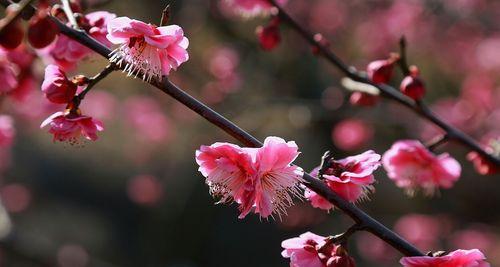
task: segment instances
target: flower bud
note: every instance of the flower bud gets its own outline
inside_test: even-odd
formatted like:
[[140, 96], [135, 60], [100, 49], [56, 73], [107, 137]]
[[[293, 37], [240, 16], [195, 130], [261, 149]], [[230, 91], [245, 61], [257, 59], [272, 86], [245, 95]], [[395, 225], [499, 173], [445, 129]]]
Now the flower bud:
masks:
[[70, 102], [73, 98], [75, 94], [77, 89], [77, 85], [68, 80], [65, 73], [56, 65], [48, 65], [45, 70], [45, 78], [41, 88], [48, 100], [54, 103], [60, 104], [64, 104]]
[[419, 77], [419, 72], [417, 67], [415, 66], [411, 66], [410, 69], [410, 74], [403, 79], [401, 83], [400, 88], [401, 92], [415, 100], [419, 100], [422, 99], [425, 94], [425, 87], [424, 83]]
[[492, 175], [498, 173], [500, 173], [500, 167], [496, 166], [497, 165], [493, 163], [478, 153], [474, 151], [467, 153], [467, 160], [468, 160], [472, 162], [477, 172], [482, 175]]
[[270, 51], [277, 47], [281, 41], [281, 39], [279, 27], [279, 18], [275, 18], [271, 20], [271, 22], [266, 27], [260, 26], [256, 29], [256, 33], [258, 37], [260, 45], [261, 45], [262, 49], [267, 50], [265, 51]]
[[329, 258], [326, 264], [327, 267], [356, 267], [355, 262], [353, 258], [349, 256], [347, 252], [342, 246], [338, 246], [335, 250], [334, 255], [333, 254], [331, 258]]
[[[10, 50], [12, 50], [18, 47], [21, 43], [23, 39], [24, 35], [24, 30], [19, 20], [16, 20], [6, 27], [0, 35], [0, 45], [4, 48]], [[0, 26], [4, 25], [5, 22], [6, 24], [6, 19], [2, 19], [1, 21], [0, 19]]]
[[399, 60], [399, 56], [395, 55], [391, 55], [390, 59], [378, 60], [374, 61], [368, 64], [367, 69], [367, 74], [369, 79], [376, 84], [385, 83], [389, 82], [393, 75], [394, 63]]
[[45, 12], [38, 12], [38, 14], [33, 17], [30, 21], [28, 31], [28, 39], [30, 43], [33, 47], [38, 49], [43, 48], [47, 46], [53, 42], [59, 32], [59, 28], [55, 24], [47, 15]]
[[378, 96], [377, 96], [362, 92], [353, 92], [351, 95], [349, 100], [352, 105], [359, 106], [373, 106], [377, 104], [378, 100]]

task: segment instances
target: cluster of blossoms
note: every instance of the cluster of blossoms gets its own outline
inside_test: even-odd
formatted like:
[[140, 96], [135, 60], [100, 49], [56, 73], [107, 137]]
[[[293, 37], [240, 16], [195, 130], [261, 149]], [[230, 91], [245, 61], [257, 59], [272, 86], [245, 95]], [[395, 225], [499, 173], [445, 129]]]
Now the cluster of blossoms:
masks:
[[[374, 190], [373, 184], [375, 180], [373, 173], [380, 165], [380, 156], [372, 151], [368, 151], [361, 154], [338, 160], [330, 159], [323, 163], [324, 166], [320, 166], [314, 169], [310, 174], [314, 176], [319, 176], [320, 179], [323, 179], [330, 189], [345, 199], [350, 202], [356, 202], [360, 200], [368, 198], [368, 193]], [[311, 201], [312, 206], [326, 210], [333, 209], [333, 205], [328, 201], [310, 189], [305, 189], [305, 198]], [[324, 169], [320, 175], [320, 169]]]
[[[263, 16], [268, 15], [271, 11], [273, 7], [272, 3], [268, 0], [224, 0], [230, 9], [235, 11], [245, 17], [250, 18], [248, 17]], [[277, 0], [276, 2], [281, 5], [287, 4], [288, 0]]]
[[210, 146], [202, 146], [196, 153], [196, 161], [200, 166], [199, 170], [205, 177], [212, 196], [220, 198], [219, 204], [233, 201], [239, 204], [240, 218], [244, 218], [252, 209], [261, 216], [265, 218], [274, 214], [280, 216], [286, 213], [286, 208], [292, 204], [292, 195], [299, 196], [299, 186], [303, 172], [300, 168], [291, 164], [299, 154], [297, 145], [293, 141], [289, 142], [277, 137], [268, 137], [261, 148], [249, 148], [227, 143], [216, 143]]

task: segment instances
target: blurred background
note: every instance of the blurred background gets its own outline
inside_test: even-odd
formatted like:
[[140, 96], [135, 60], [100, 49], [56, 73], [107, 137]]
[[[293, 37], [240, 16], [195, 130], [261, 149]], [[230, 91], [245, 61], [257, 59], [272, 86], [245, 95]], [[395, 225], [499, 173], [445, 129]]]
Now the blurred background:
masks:
[[[33, 69], [35, 79], [31, 80], [22, 99], [4, 99], [1, 112], [14, 118], [15, 137], [13, 145], [2, 149], [0, 197], [5, 209], [0, 214], [1, 233], [5, 236], [0, 249], [0, 266], [48, 266], [77, 267], [90, 266], [213, 267], [288, 266], [288, 260], [281, 257], [281, 241], [308, 231], [325, 236], [344, 232], [351, 220], [337, 211], [326, 213], [298, 200], [283, 221], [261, 220], [255, 215], [239, 220], [236, 206], [215, 205], [194, 160], [195, 150], [200, 146], [233, 139], [156, 89], [116, 72], [100, 83], [86, 98], [81, 109], [84, 113], [104, 121], [106, 129], [97, 141], [75, 146], [52, 142], [52, 136], [38, 126], [46, 117], [63, 107], [51, 105], [39, 92], [44, 65], [40, 59]], [[440, 132], [399, 105], [384, 100], [374, 107], [359, 107], [349, 104], [349, 93], [338, 84], [342, 75], [325, 61], [313, 55], [309, 46], [294, 32], [283, 25], [281, 45], [271, 53], [261, 50], [254, 29], [269, 22], [266, 18], [244, 19], [234, 14], [220, 1], [172, 0], [172, 23], [181, 25], [190, 41], [190, 60], [170, 77], [174, 82], [262, 140], [267, 136], [276, 135], [298, 143], [301, 153], [296, 163], [309, 170], [317, 166], [324, 151], [332, 150], [338, 158], [373, 149], [380, 155], [399, 139], [419, 139], [426, 142]], [[350, 64], [361, 70], [371, 61], [386, 58], [390, 52], [398, 52], [398, 39], [404, 34], [408, 42], [408, 60], [419, 67], [428, 89], [426, 100], [442, 117], [484, 143], [500, 134], [500, 116], [500, 2], [492, 0], [423, 1], [417, 0], [385, 1], [291, 0], [285, 9], [314, 32], [320, 32], [330, 41], [332, 50]], [[477, 248], [484, 252], [493, 266], [500, 264], [499, 176], [480, 176], [465, 158], [467, 151], [454, 143], [438, 148], [438, 153], [449, 152], [463, 164], [462, 176], [452, 189], [442, 191], [434, 197], [417, 196], [409, 198], [388, 179], [382, 167], [376, 173], [376, 193], [358, 206], [418, 246], [422, 251]], [[350, 241], [349, 248], [359, 266], [396, 266], [401, 255], [372, 236], [358, 232]], [[119, 0], [103, 5], [98, 9], [157, 24], [167, 1], [143, 1]], [[69, 74], [94, 75], [108, 63], [94, 54]], [[399, 72], [393, 80], [397, 88], [402, 77]]]

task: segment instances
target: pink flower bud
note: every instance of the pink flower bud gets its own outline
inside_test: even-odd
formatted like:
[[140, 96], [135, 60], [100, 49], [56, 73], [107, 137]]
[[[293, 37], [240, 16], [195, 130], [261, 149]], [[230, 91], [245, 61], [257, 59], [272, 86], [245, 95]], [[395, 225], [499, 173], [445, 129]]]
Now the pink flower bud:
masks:
[[28, 31], [28, 39], [30, 43], [33, 47], [38, 49], [46, 47], [54, 41], [56, 37], [59, 32], [59, 29], [55, 23], [49, 18], [45, 12], [40, 12], [30, 20]]
[[353, 258], [349, 256], [347, 252], [342, 246], [337, 246], [339, 247], [336, 247], [334, 255], [330, 258], [328, 260], [326, 264], [326, 267], [356, 267], [355, 262]]
[[70, 102], [73, 98], [76, 92], [77, 88], [76, 84], [73, 83], [67, 79], [65, 72], [61, 70], [58, 66], [54, 65], [48, 65], [45, 70], [45, 78], [42, 85], [42, 91], [45, 95], [48, 100], [54, 103], [60, 104], [64, 104]]
[[261, 48], [267, 51], [270, 51], [277, 47], [281, 41], [281, 38], [279, 28], [279, 20], [278, 18], [274, 18], [268, 25], [264, 27], [260, 26], [256, 29], [256, 33], [258, 37]]
[[355, 92], [353, 93], [352, 93], [349, 100], [352, 105], [359, 106], [373, 106], [377, 104], [378, 100], [378, 96], [373, 95], [361, 92]]
[[372, 62], [368, 64], [367, 69], [368, 78], [372, 81], [377, 84], [381, 83], [385, 83], [389, 82], [392, 76], [394, 67], [394, 63], [400, 58], [396, 56], [391, 56], [391, 58], [382, 60], [377, 60]]
[[419, 100], [422, 99], [425, 94], [425, 87], [424, 83], [419, 77], [419, 73], [418, 69], [414, 66], [413, 65], [410, 69], [410, 74], [404, 78], [402, 82], [401, 83], [400, 88], [401, 92], [415, 100]]

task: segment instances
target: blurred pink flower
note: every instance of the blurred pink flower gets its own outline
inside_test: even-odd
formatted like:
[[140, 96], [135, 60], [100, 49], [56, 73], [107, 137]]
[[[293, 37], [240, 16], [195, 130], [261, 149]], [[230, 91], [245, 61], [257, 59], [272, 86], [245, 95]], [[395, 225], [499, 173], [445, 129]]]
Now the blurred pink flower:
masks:
[[6, 93], [10, 92], [15, 89], [18, 85], [17, 76], [17, 71], [16, 66], [10, 63], [7, 59], [0, 56], [0, 93]]
[[207, 51], [209, 58], [208, 66], [210, 73], [220, 80], [229, 78], [234, 75], [235, 71], [239, 64], [240, 58], [237, 52], [233, 49], [229, 47], [220, 47]]
[[280, 24], [280, 18], [273, 18], [268, 25], [264, 26], [260, 26], [256, 28], [256, 32], [261, 48], [266, 51], [270, 51], [274, 49], [281, 43]]
[[12, 145], [15, 135], [14, 121], [12, 117], [7, 115], [0, 115], [0, 146], [3, 147], [8, 147]]
[[32, 196], [30, 190], [24, 185], [15, 183], [13, 184], [9, 184], [5, 185], [0, 188], [0, 196], [2, 200], [2, 203], [9, 212], [16, 213], [21, 212], [27, 209], [31, 202]]
[[439, 188], [451, 188], [461, 175], [461, 166], [456, 160], [446, 153], [436, 156], [417, 140], [404, 140], [396, 142], [384, 155], [382, 160], [383, 165], [387, 172], [390, 179], [394, 181], [398, 187], [404, 188], [409, 194], [413, 194], [418, 189], [422, 189], [426, 195], [431, 195]]
[[393, 74], [394, 64], [397, 59], [400, 59], [397, 57], [391, 57], [390, 59], [378, 60], [370, 62], [367, 67], [367, 74], [369, 79], [373, 82], [377, 84], [382, 83], [388, 83], [392, 77]]
[[370, 233], [364, 232], [360, 232], [357, 236], [356, 241], [357, 249], [363, 258], [373, 262], [378, 262], [382, 266], [390, 266], [397, 257], [397, 252], [389, 245], [379, 238]]
[[441, 225], [441, 221], [437, 218], [435, 216], [431, 216], [419, 214], [407, 214], [402, 217], [395, 223], [394, 230], [404, 238], [422, 250], [427, 251], [435, 249], [437, 245], [438, 240], [442, 233]]
[[475, 248], [471, 250], [457, 250], [450, 253], [444, 256], [436, 257], [425, 256], [413, 257], [403, 257], [400, 262], [404, 267], [467, 267], [489, 267], [490, 265], [485, 261], [486, 259], [483, 253]]
[[67, 141], [71, 144], [75, 144], [79, 143], [81, 135], [87, 139], [94, 141], [98, 139], [97, 132], [99, 131], [103, 131], [103, 124], [99, 121], [90, 117], [68, 111], [64, 112], [56, 112], [45, 120], [40, 127], [42, 128], [48, 125], [50, 126], [49, 133], [53, 134], [54, 138], [54, 141], [60, 141], [62, 142]]
[[189, 43], [188, 39], [184, 35], [182, 28], [176, 25], [172, 25], [159, 27], [136, 20], [130, 19], [126, 17], [120, 17], [112, 20], [108, 25], [108, 40], [114, 44], [118, 44], [121, 46], [113, 51], [110, 61], [119, 65], [126, 64], [124, 71], [127, 71], [129, 76], [141, 74], [143, 79], [149, 81], [154, 78], [160, 80], [163, 75], [168, 75], [171, 69], [176, 70], [180, 65], [188, 60], [189, 56], [187, 50]]
[[86, 20], [84, 24], [87, 32], [94, 38], [109, 48], [111, 46], [111, 42], [105, 37], [108, 33], [107, 25], [112, 19], [116, 18], [116, 14], [110, 13], [106, 11], [95, 11], [97, 12], [92, 12], [85, 15]]
[[220, 202], [224, 203], [234, 201], [240, 204], [239, 208], [241, 212], [239, 218], [243, 218], [255, 207], [255, 213], [259, 213], [261, 217], [267, 217], [275, 213], [279, 216], [293, 203], [290, 194], [299, 196], [298, 187], [302, 172], [299, 167], [291, 165], [299, 153], [295, 142], [286, 142], [282, 139], [277, 137], [267, 137], [262, 148], [244, 148], [228, 143], [216, 143], [210, 146], [202, 146], [196, 153], [196, 161], [200, 166], [199, 171], [205, 176], [212, 195], [221, 198]]
[[77, 85], [66, 78], [66, 73], [57, 66], [51, 64], [46, 67], [44, 80], [41, 87], [42, 91], [45, 95], [48, 100], [54, 103], [63, 104], [71, 102], [77, 90]]
[[131, 128], [135, 131], [139, 138], [151, 142], [162, 142], [169, 141], [172, 137], [174, 133], [172, 124], [167, 116], [166, 116], [156, 100], [149, 97], [141, 97], [137, 96], [128, 98], [124, 104], [126, 122], [130, 124]]
[[133, 177], [128, 183], [127, 190], [128, 195], [130, 199], [138, 204], [145, 205], [153, 205], [159, 202], [163, 196], [163, 188], [161, 183], [156, 177], [149, 175], [141, 175]]
[[[42, 55], [51, 62], [56, 64], [65, 70], [70, 70], [76, 67], [79, 62], [90, 54], [91, 50], [77, 42], [64, 35], [60, 34], [55, 42], [43, 49], [39, 50]], [[116, 17], [116, 15], [105, 11], [96, 11], [85, 15], [82, 27], [91, 36], [103, 44], [109, 47], [112, 44], [105, 38], [107, 33], [107, 25], [110, 20]]]
[[448, 240], [453, 247], [460, 246], [464, 249], [471, 249], [476, 248], [483, 251], [487, 254], [493, 249], [495, 244], [497, 243], [498, 237], [494, 232], [490, 231], [484, 227], [472, 227], [467, 229], [458, 231], [454, 233]]
[[475, 169], [479, 174], [484, 175], [492, 175], [500, 172], [500, 167], [499, 167], [495, 164], [489, 161], [489, 160], [482, 156], [478, 153], [474, 151], [472, 151], [467, 154], [467, 160], [471, 161], [473, 164]]
[[331, 244], [324, 246], [326, 242], [326, 237], [320, 236], [310, 232], [306, 232], [298, 237], [285, 240], [281, 244], [284, 249], [281, 254], [285, 258], [290, 258], [290, 267], [354, 267], [355, 265], [353, 258], [348, 255], [346, 250], [342, 246]]
[[[366, 198], [369, 192], [374, 190], [372, 185], [375, 181], [373, 173], [380, 165], [380, 155], [370, 150], [358, 155], [348, 157], [343, 159], [337, 160], [332, 160], [328, 163], [324, 163], [329, 165], [322, 177], [327, 185], [331, 189], [342, 197], [350, 202], [354, 202]], [[306, 188], [305, 193], [305, 197], [311, 201], [312, 206], [326, 210], [331, 210], [334, 206], [316, 193]], [[316, 176], [319, 174], [319, 166], [311, 172], [311, 175]]]
[[[273, 6], [269, 1], [265, 0], [225, 0], [229, 7], [233, 9], [238, 13], [245, 17], [252, 17], [262, 15], [267, 15], [270, 11]], [[284, 5], [288, 0], [277, 0], [277, 4]]]
[[98, 118], [102, 120], [112, 119], [115, 115], [117, 103], [116, 97], [112, 94], [106, 91], [102, 90], [94, 90], [90, 93], [85, 96], [85, 101], [82, 102], [80, 106], [88, 114], [94, 117]]
[[341, 149], [349, 151], [361, 148], [364, 145], [373, 137], [373, 128], [364, 121], [357, 119], [346, 119], [339, 122], [334, 126], [332, 133], [332, 138], [335, 145]]

